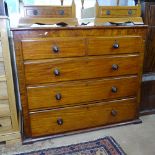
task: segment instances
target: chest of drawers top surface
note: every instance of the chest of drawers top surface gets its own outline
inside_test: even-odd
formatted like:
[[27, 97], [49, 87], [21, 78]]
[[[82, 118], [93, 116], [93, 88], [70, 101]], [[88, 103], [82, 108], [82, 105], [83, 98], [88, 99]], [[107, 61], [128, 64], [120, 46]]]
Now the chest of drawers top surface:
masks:
[[[26, 137], [36, 137], [56, 134], [83, 129], [132, 120], [138, 118], [138, 101], [141, 71], [142, 67], [145, 35], [147, 27], [145, 26], [134, 26], [132, 27], [79, 27], [57, 28], [32, 28], [12, 29], [13, 33], [20, 89], [21, 101], [23, 109], [24, 127], [24, 133]], [[128, 112], [123, 112], [129, 108]], [[45, 125], [41, 127], [43, 123]], [[79, 126], [79, 121], [81, 125]]]

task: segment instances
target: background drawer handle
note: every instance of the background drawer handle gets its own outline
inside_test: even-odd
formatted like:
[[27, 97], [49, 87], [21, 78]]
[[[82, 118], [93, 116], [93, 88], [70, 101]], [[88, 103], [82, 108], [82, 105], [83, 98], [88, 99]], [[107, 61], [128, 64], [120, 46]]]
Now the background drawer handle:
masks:
[[119, 48], [119, 44], [118, 43], [114, 43], [113, 46], [114, 49], [118, 49]]
[[110, 10], [106, 10], [106, 15], [111, 15], [111, 11]]
[[59, 69], [54, 69], [54, 74], [55, 76], [59, 76], [60, 74], [60, 73]]
[[112, 93], [117, 93], [117, 88], [116, 87], [112, 87], [111, 90]]
[[58, 94], [55, 95], [56, 100], [61, 100], [62, 96], [59, 92]]
[[0, 127], [2, 127], [2, 124], [0, 124]]
[[63, 126], [63, 119], [59, 118], [58, 120], [57, 118], [57, 124], [61, 126], [62, 124]]
[[38, 15], [38, 10], [33, 10], [33, 15]]
[[132, 10], [130, 10], [132, 9], [128, 10], [128, 15], [132, 15]]
[[52, 49], [54, 53], [58, 53], [59, 51], [59, 47], [57, 46], [53, 46]]
[[117, 116], [117, 111], [116, 110], [112, 110], [111, 113], [112, 116]]
[[113, 64], [112, 66], [112, 70], [114, 70], [114, 71], [118, 70], [119, 66], [117, 64]]

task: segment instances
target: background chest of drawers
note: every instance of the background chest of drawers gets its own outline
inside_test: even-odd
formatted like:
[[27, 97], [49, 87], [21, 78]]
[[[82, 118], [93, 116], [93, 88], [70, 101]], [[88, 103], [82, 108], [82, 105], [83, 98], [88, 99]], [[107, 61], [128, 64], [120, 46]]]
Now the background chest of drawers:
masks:
[[93, 27], [47, 28], [32, 28], [12, 29], [13, 33], [19, 80], [21, 101], [23, 109], [24, 129], [24, 134], [25, 138], [34, 138], [51, 135], [64, 134], [70, 131], [74, 131], [124, 122], [132, 121], [138, 119], [139, 101], [139, 91], [141, 80], [141, 73], [143, 61], [143, 52], [146, 29], [145, 26], [137, 26], [132, 27]]
[[14, 89], [12, 72], [11, 63], [9, 46], [8, 35], [8, 18], [3, 16], [3, 18], [1, 15], [0, 20], [0, 142], [7, 141], [8, 143], [8, 141], [20, 139], [20, 135], [18, 126], [17, 115], [15, 98]]

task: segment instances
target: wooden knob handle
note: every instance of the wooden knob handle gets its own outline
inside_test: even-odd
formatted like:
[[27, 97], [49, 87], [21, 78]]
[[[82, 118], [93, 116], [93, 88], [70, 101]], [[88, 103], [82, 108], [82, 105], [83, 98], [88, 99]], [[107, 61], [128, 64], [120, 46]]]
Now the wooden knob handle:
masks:
[[109, 10], [107, 10], [106, 13], [106, 15], [111, 15], [111, 11]]
[[58, 94], [55, 95], [56, 100], [61, 100], [62, 96], [59, 92]]
[[38, 15], [38, 10], [33, 10], [33, 15]]
[[60, 74], [60, 73], [59, 69], [54, 69], [54, 74], [55, 76], [59, 76]]
[[64, 119], [61, 118], [57, 119], [57, 124], [61, 126], [62, 124], [63, 126], [63, 120]]
[[116, 87], [112, 87], [111, 90], [112, 93], [117, 93], [117, 88]]
[[119, 44], [118, 43], [114, 43], [113, 46], [114, 49], [118, 49], [119, 48]]
[[112, 70], [114, 70], [114, 71], [118, 70], [119, 66], [117, 64], [113, 64], [112, 66]]
[[117, 111], [116, 110], [112, 110], [111, 113], [112, 116], [117, 116]]
[[52, 49], [54, 53], [58, 53], [59, 51], [59, 47], [57, 46], [53, 46]]

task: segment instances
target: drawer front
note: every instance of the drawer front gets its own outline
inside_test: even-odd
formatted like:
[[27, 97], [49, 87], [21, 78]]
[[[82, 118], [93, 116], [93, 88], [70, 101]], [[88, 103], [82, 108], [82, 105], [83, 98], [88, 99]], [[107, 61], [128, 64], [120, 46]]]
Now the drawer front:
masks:
[[57, 38], [45, 39], [23, 40], [22, 43], [23, 52], [23, 56], [25, 60], [30, 59], [35, 59], [50, 58], [65, 57], [80, 56], [84, 56], [85, 54], [85, 42], [84, 38], [76, 38], [69, 37], [65, 38]]
[[96, 55], [113, 54], [130, 53], [141, 52], [142, 46], [142, 38], [140, 37], [108, 37], [96, 37], [92, 38], [89, 38], [88, 41], [88, 55]]
[[0, 76], [4, 76], [5, 74], [4, 62], [3, 61], [2, 62], [0, 58]]
[[0, 100], [0, 117], [6, 116], [10, 116], [9, 102], [8, 100]]
[[85, 102], [97, 100], [107, 99], [111, 99], [130, 96], [136, 96], [137, 94], [138, 84], [138, 80], [137, 76], [132, 76], [130, 77], [113, 79], [101, 80], [94, 80], [83, 82], [76, 82], [60, 84], [53, 85], [49, 86], [35, 87], [30, 87], [27, 89], [28, 95], [28, 101], [29, 109], [33, 110], [34, 109], [45, 108], [54, 107], [58, 107], [71, 104], [81, 104], [81, 102]]
[[4, 132], [8, 130], [12, 129], [11, 122], [11, 121], [10, 117], [2, 117], [4, 118], [0, 118], [0, 132]]
[[100, 9], [99, 10], [99, 16], [100, 18], [105, 17], [118, 17], [116, 18], [121, 17], [138, 17], [139, 12], [138, 11], [137, 9], [133, 9], [131, 8], [127, 9], [121, 8], [123, 9], [119, 8], [120, 9], [115, 8], [117, 9], [111, 8], [108, 9], [102, 8]]
[[134, 99], [131, 99], [127, 100], [122, 100], [104, 103], [94, 104], [90, 105], [86, 105], [74, 107], [58, 109], [50, 111], [43, 112], [30, 114], [31, 129], [32, 133], [32, 137], [61, 133], [64, 133], [70, 131], [89, 128], [91, 127], [95, 127], [113, 123], [117, 123], [119, 122], [131, 120], [136, 118], [137, 113], [136, 106], [136, 100]]
[[0, 81], [0, 99], [8, 99], [7, 85], [6, 82]]
[[123, 55], [125, 56], [99, 57], [79, 58], [62, 59], [58, 59], [46, 61], [38, 61], [25, 63], [25, 69], [26, 83], [29, 84], [50, 83], [48, 82], [66, 81], [71, 80], [86, 79], [100, 77], [116, 76], [119, 75], [134, 74], [138, 73], [140, 68], [140, 56], [138, 55]]
[[47, 7], [48, 6], [42, 7], [37, 6], [39, 7], [37, 7], [33, 6], [35, 7], [26, 6], [24, 7], [25, 11], [25, 16], [30, 17], [41, 18], [45, 17], [46, 18], [63, 18], [65, 17], [72, 18], [72, 7], [57, 7], [59, 6], [55, 7], [49, 7], [51, 6]]

